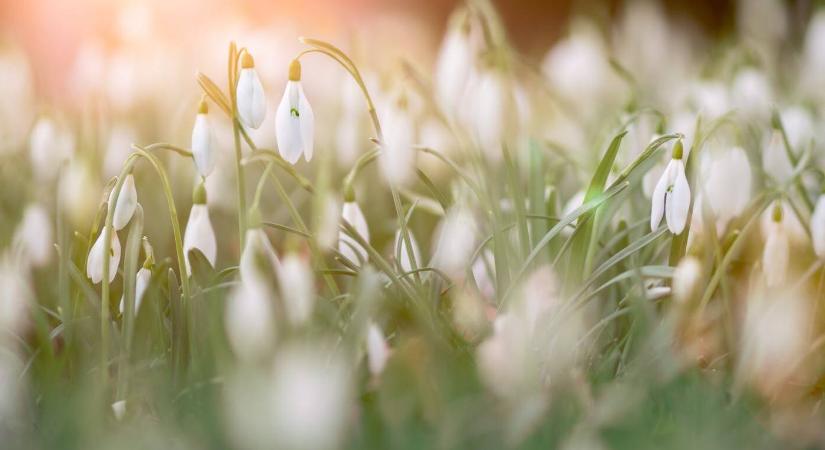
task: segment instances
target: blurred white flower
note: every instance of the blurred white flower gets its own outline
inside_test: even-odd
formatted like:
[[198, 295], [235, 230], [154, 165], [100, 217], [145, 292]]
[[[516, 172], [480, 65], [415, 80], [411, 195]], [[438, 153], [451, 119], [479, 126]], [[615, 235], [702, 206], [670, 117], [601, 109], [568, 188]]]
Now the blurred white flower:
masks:
[[437, 97], [442, 108], [447, 112], [455, 113], [469, 77], [471, 68], [474, 64], [474, 57], [470, 37], [469, 20], [464, 15], [455, 18], [446, 33], [439, 52], [434, 75]]
[[682, 159], [682, 143], [678, 141], [674, 147], [673, 156], [656, 186], [652, 196], [651, 217], [650, 226], [655, 231], [658, 227], [664, 215], [669, 229], [675, 235], [680, 234], [684, 229], [689, 211], [691, 195], [685, 172], [685, 168]]
[[815, 254], [820, 258], [825, 258], [825, 194], [821, 194], [817, 202], [813, 213], [811, 219], [810, 227]]
[[379, 327], [374, 322], [370, 321], [367, 328], [366, 346], [367, 350], [367, 360], [370, 373], [374, 376], [378, 376], [382, 373], [390, 354], [390, 350], [383, 333]]
[[317, 350], [305, 345], [287, 348], [280, 352], [276, 361], [272, 381], [272, 394], [273, 410], [270, 419], [275, 431], [276, 441], [271, 444], [277, 448], [322, 450], [336, 448], [340, 443], [349, 423], [352, 399], [351, 375], [349, 369], [337, 355], [324, 355]]
[[[125, 178], [118, 196], [114, 211], [113, 220], [113, 225], [115, 230], [121, 230], [128, 224], [134, 214], [138, 204], [136, 188], [133, 175], [130, 172]], [[111, 207], [112, 200], [114, 196], [114, 189], [111, 190], [109, 198], [109, 206]]]
[[125, 417], [126, 411], [126, 400], [119, 400], [111, 404], [111, 408], [116, 420], [121, 421]]
[[814, 138], [814, 123], [810, 113], [805, 109], [799, 106], [791, 106], [784, 109], [779, 113], [788, 138], [789, 143], [796, 154], [801, 153], [807, 145], [809, 145]]
[[54, 250], [54, 241], [52, 223], [47, 210], [42, 205], [35, 203], [31, 203], [24, 211], [22, 219], [15, 231], [14, 240], [15, 244], [19, 246], [26, 261], [36, 267], [42, 267], [48, 263]]
[[30, 160], [35, 178], [40, 181], [49, 181], [53, 179], [62, 165], [73, 156], [75, 149], [74, 138], [70, 131], [50, 117], [41, 116], [37, 121], [32, 129], [29, 139]]
[[704, 80], [693, 83], [690, 89], [690, 96], [695, 108], [696, 112], [702, 115], [703, 120], [713, 120], [722, 116], [730, 110], [728, 95], [728, 90], [726, 86], [717, 81], [712, 81]]
[[131, 144], [136, 142], [136, 135], [133, 129], [127, 125], [120, 123], [112, 126], [109, 135], [106, 147], [106, 154], [104, 158], [103, 169], [104, 176], [109, 177], [113, 177], [119, 174], [123, 165], [131, 152]]
[[233, 289], [226, 303], [225, 326], [229, 342], [235, 354], [243, 361], [255, 361], [264, 357], [274, 344], [276, 337], [273, 310], [274, 295], [270, 288], [268, 283], [261, 283], [260, 276], [249, 276], [247, 271], [247, 276], [241, 275], [241, 280]]
[[706, 152], [702, 162], [702, 173], [706, 176], [703, 188], [702, 197], [710, 207], [715, 216], [718, 233], [722, 233], [730, 220], [742, 214], [750, 201], [752, 180], [750, 164], [747, 156], [742, 148], [736, 147], [711, 155]]
[[811, 19], [807, 29], [802, 57], [802, 64], [798, 72], [800, 79], [800, 83], [805, 90], [806, 94], [823, 101], [823, 94], [821, 86], [825, 83], [823, 76], [825, 73], [825, 11], [820, 9], [816, 11]]
[[[809, 237], [804, 225], [791, 204], [787, 200], [782, 200], [774, 203], [781, 205], [782, 213], [782, 223], [784, 230], [791, 242], [801, 245], [810, 245]], [[769, 234], [774, 227], [774, 208], [765, 208], [760, 218], [760, 226], [764, 239]]]
[[750, 118], [766, 118], [768, 117], [773, 97], [771, 86], [765, 74], [757, 69], [750, 68], [746, 68], [737, 73], [733, 81], [731, 89], [731, 94], [733, 105], [737, 108], [739, 113]]
[[192, 132], [191, 145], [196, 168], [198, 172], [202, 177], [206, 177], [214, 170], [216, 161], [216, 151], [214, 143], [213, 131], [209, 120], [208, 111], [208, 106], [205, 99], [201, 99]]
[[[0, 298], [0, 344], [7, 337], [4, 332], [19, 333], [26, 322], [29, 303], [35, 299], [28, 275], [24, 272], [24, 268], [6, 252], [0, 256], [0, 290], [3, 294]], [[0, 357], [0, 370], [2, 370], [2, 361]], [[0, 379], [0, 387], [4, 383]], [[0, 403], [2, 403], [2, 395], [0, 395]]]
[[316, 296], [313, 272], [307, 260], [294, 252], [288, 252], [281, 261], [280, 268], [277, 273], [282, 298], [288, 321], [295, 326], [304, 324], [311, 316]]
[[412, 271], [414, 267], [419, 267], [422, 261], [418, 244], [412, 232], [408, 228], [407, 232], [412, 250], [412, 258], [410, 255], [400, 230], [396, 231], [393, 247], [393, 256], [397, 261], [399, 265], [404, 272], [408, 272]]
[[191, 275], [191, 267], [189, 259], [189, 252], [193, 249], [198, 249], [206, 258], [213, 267], [215, 266], [217, 251], [217, 245], [216, 236], [209, 215], [209, 211], [206, 203], [197, 203], [192, 205], [188, 221], [184, 233], [183, 250], [186, 264], [187, 274]]
[[675, 270], [673, 275], [672, 288], [673, 296], [678, 302], [685, 303], [694, 296], [698, 289], [702, 274], [702, 264], [695, 256], [686, 256], [680, 261]]
[[302, 154], [306, 161], [310, 161], [313, 155], [314, 125], [314, 115], [310, 105], [304, 93], [301, 83], [301, 67], [298, 60], [293, 60], [289, 67], [289, 77], [284, 94], [276, 112], [276, 134], [278, 149], [282, 157], [292, 164], [296, 164]]
[[762, 163], [764, 171], [774, 179], [778, 183], [784, 183], [789, 180], [793, 172], [793, 168], [785, 148], [781, 132], [777, 130], [773, 130], [770, 134], [767, 134], [768, 138], [763, 145], [762, 158]]
[[[145, 267], [141, 267], [136, 274], [135, 289], [135, 295], [134, 316], [136, 317], [140, 309], [145, 292], [148, 287], [151, 280], [151, 271]], [[121, 298], [119, 306], [119, 310], [121, 314], [125, 314], [125, 293]]]
[[477, 288], [484, 299], [491, 301], [495, 298], [495, 270], [494, 255], [491, 250], [487, 249], [474, 261], [471, 269]]
[[773, 208], [771, 224], [769, 228], [763, 252], [762, 264], [765, 277], [766, 285], [770, 287], [778, 286], [784, 282], [786, 278], [788, 265], [790, 256], [789, 239], [783, 223], [783, 208], [778, 202]]
[[263, 122], [266, 114], [266, 100], [262, 84], [255, 69], [252, 55], [247, 51], [241, 56], [241, 68], [236, 88], [237, 109], [240, 119], [244, 126], [255, 129], [259, 128]]
[[516, 112], [507, 109], [508, 101], [502, 76], [494, 69], [484, 69], [475, 74], [471, 80], [465, 95], [464, 110], [469, 128], [484, 153], [491, 161], [496, 162], [500, 161], [502, 156], [502, 144], [509, 114], [513, 114]]
[[267, 275], [261, 271], [261, 265], [269, 265], [267, 269], [276, 272], [280, 270], [280, 261], [269, 239], [263, 229], [259, 227], [252, 227], [247, 230], [246, 234], [245, 245], [241, 255], [239, 266], [239, 271], [241, 279], [248, 283], [263, 284], [269, 284], [269, 279]]
[[382, 173], [387, 182], [394, 185], [405, 185], [411, 180], [416, 168], [416, 152], [414, 148], [415, 130], [408, 110], [407, 99], [403, 96], [388, 102], [383, 111], [381, 119], [384, 140], [379, 161]]
[[100, 189], [98, 179], [93, 176], [88, 166], [84, 161], [73, 159], [61, 175], [58, 185], [58, 197], [62, 211], [66, 212], [75, 226], [79, 227], [87, 224], [89, 220], [95, 213], [99, 205], [100, 195]]
[[461, 276], [468, 265], [475, 249], [477, 229], [475, 219], [470, 211], [464, 207], [454, 206], [447, 213], [439, 225], [435, 235], [432, 265], [442, 270], [451, 276]]
[[[105, 255], [104, 250], [104, 239], [105, 229], [102, 229], [97, 239], [88, 254], [86, 272], [88, 276], [94, 284], [100, 283], [103, 278], [103, 268]], [[115, 230], [110, 230], [111, 240], [109, 255], [109, 271], [108, 278], [109, 282], [113, 281], [116, 276], [121, 254], [121, 246]]]
[[340, 214], [342, 206], [338, 196], [332, 192], [328, 192], [326, 196], [323, 197], [318, 220], [317, 219], [315, 234], [318, 244], [321, 249], [327, 250], [332, 248], [338, 244]]
[[[368, 243], [370, 239], [368, 226], [364, 215], [356, 201], [349, 201], [343, 204], [342, 213], [342, 220], [350, 224], [361, 237]], [[340, 230], [339, 237], [338, 250], [343, 256], [357, 265], [368, 260], [368, 255], [367, 250], [347, 234]]]

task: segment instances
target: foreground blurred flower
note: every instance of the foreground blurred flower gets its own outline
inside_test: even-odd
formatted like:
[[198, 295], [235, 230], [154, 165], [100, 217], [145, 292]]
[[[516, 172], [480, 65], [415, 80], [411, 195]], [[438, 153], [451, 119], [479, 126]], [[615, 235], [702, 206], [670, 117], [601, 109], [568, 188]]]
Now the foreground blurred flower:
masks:
[[32, 129], [29, 143], [30, 159], [35, 177], [41, 181], [47, 181], [54, 178], [62, 164], [73, 156], [75, 148], [74, 139], [70, 131], [66, 129], [50, 117], [43, 116], [39, 118]]
[[810, 227], [814, 250], [816, 254], [819, 258], [825, 258], [825, 194], [821, 194], [816, 204], [811, 220]]
[[[86, 272], [88, 276], [94, 284], [100, 283], [103, 277], [104, 253], [104, 239], [105, 229], [103, 229], [88, 254]], [[121, 248], [119, 240], [115, 231], [111, 229], [111, 244], [109, 254], [109, 270], [108, 279], [110, 283], [116, 276], [121, 254]]]
[[15, 232], [14, 239], [15, 244], [19, 247], [23, 255], [27, 262], [36, 267], [41, 267], [48, 263], [54, 250], [53, 243], [54, 245], [52, 226], [48, 211], [40, 204], [33, 203], [25, 209], [22, 219]]
[[664, 214], [669, 230], [676, 235], [680, 234], [684, 229], [689, 211], [691, 194], [685, 173], [685, 168], [682, 160], [683, 152], [682, 141], [678, 140], [674, 146], [672, 157], [657, 185], [652, 196], [651, 217], [650, 223], [651, 229], [655, 231], [658, 227]]
[[206, 258], [213, 267], [215, 266], [217, 251], [217, 246], [215, 233], [210, 220], [205, 187], [201, 183], [196, 187], [193, 197], [193, 203], [188, 221], [184, 233], [183, 250], [186, 264], [187, 274], [191, 276], [191, 267], [189, 259], [189, 252], [193, 249], [198, 249]]
[[[26, 324], [29, 302], [35, 299], [28, 275], [20, 265], [7, 252], [0, 256], [0, 290], [3, 294], [0, 298], [0, 344], [7, 337], [21, 332]], [[2, 401], [2, 395], [0, 395], [0, 404]], [[1, 387], [4, 380], [0, 380]], [[2, 363], [0, 363], [0, 369], [2, 369]]]
[[396, 185], [403, 185], [409, 182], [415, 170], [415, 152], [413, 148], [415, 136], [412, 120], [409, 113], [406, 97], [402, 95], [394, 101], [389, 103], [384, 109], [382, 116], [383, 134], [382, 150], [379, 160], [382, 173], [387, 182]]
[[[137, 316], [141, 305], [143, 297], [148, 287], [151, 280], [151, 272], [148, 268], [144, 266], [137, 272], [135, 282], [135, 296], [134, 315]], [[121, 298], [119, 308], [120, 313], [124, 315], [125, 309], [125, 291]]]
[[299, 60], [294, 60], [290, 63], [288, 80], [284, 94], [276, 112], [276, 137], [279, 151], [282, 157], [292, 164], [296, 164], [302, 153], [306, 161], [311, 161], [313, 154], [314, 126], [314, 115], [310, 105], [305, 96], [301, 83], [301, 66]]
[[455, 112], [470, 74], [470, 70], [474, 63], [474, 55], [472, 49], [470, 37], [470, 23], [464, 12], [460, 12], [453, 18], [441, 45], [436, 64], [434, 75], [437, 93], [443, 109], [449, 112]]
[[191, 144], [191, 148], [197, 171], [203, 177], [207, 177], [214, 169], [216, 162], [216, 156], [214, 146], [212, 130], [209, 120], [208, 113], [208, 106], [204, 98], [199, 103], [198, 111], [192, 131]]
[[474, 250], [476, 239], [476, 222], [471, 212], [464, 207], [454, 206], [447, 213], [438, 226], [433, 253], [433, 265], [452, 276], [460, 276], [468, 264]]
[[704, 189], [702, 197], [711, 208], [716, 219], [717, 230], [721, 235], [730, 220], [742, 214], [747, 206], [751, 196], [751, 171], [749, 161], [743, 149], [735, 147], [714, 157], [703, 158], [702, 171], [706, 175]]
[[[342, 220], [350, 224], [359, 235], [368, 243], [370, 239], [368, 226], [363, 213], [353, 197], [344, 203], [342, 210]], [[339, 236], [338, 250], [341, 254], [352, 262], [358, 265], [368, 260], [368, 253], [364, 247], [343, 231], [340, 231]]]
[[382, 373], [390, 354], [390, 350], [383, 333], [379, 327], [374, 322], [370, 322], [368, 326], [367, 333], [366, 342], [368, 366], [370, 373], [374, 376], [378, 376]]
[[255, 129], [259, 128], [265, 118], [266, 112], [266, 100], [262, 84], [254, 67], [254, 61], [252, 55], [246, 50], [241, 57], [241, 68], [236, 91], [237, 109], [241, 122], [247, 127]]
[[[128, 173], [121, 187], [115, 207], [113, 219], [113, 225], [115, 230], [120, 230], [128, 224], [134, 214], [138, 204], [137, 195], [133, 174]], [[109, 203], [111, 205], [114, 194], [114, 189], [110, 192]]]
[[58, 189], [58, 194], [61, 210], [66, 212], [76, 227], [88, 226], [89, 218], [93, 216], [99, 205], [99, 196], [100, 188], [97, 178], [93, 176], [86, 162], [79, 159], [74, 159], [65, 170], [61, 171]]
[[763, 270], [767, 286], [770, 287], [776, 286], [785, 281], [789, 259], [789, 239], [783, 223], [783, 210], [781, 204], [776, 203], [773, 208], [771, 224], [767, 231], [768, 232], [763, 254]]
[[699, 287], [699, 283], [702, 275], [702, 266], [700, 261], [694, 256], [687, 256], [680, 261], [675, 270], [673, 275], [672, 290], [674, 298], [679, 302], [685, 303], [691, 299], [696, 293]]
[[294, 252], [288, 252], [281, 261], [280, 268], [277, 272], [278, 279], [281, 291], [281, 296], [285, 308], [288, 321], [294, 326], [300, 325], [306, 322], [312, 313], [315, 300], [315, 289], [312, 270], [306, 259]]

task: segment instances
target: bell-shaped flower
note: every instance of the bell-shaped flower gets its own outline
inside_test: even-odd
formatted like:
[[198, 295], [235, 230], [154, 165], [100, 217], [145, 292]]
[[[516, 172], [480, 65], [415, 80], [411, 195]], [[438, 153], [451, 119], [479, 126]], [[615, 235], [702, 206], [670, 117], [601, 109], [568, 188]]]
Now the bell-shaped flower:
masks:
[[276, 112], [276, 136], [278, 149], [282, 157], [292, 164], [296, 164], [302, 154], [306, 161], [310, 161], [313, 155], [314, 127], [314, 115], [311, 107], [304, 93], [301, 83], [301, 66], [299, 60], [294, 60], [290, 63], [288, 80], [284, 94]]
[[[104, 244], [104, 238], [105, 230], [101, 230], [100, 234], [88, 254], [86, 272], [88, 276], [94, 284], [100, 283], [103, 278], [103, 270], [105, 253]], [[109, 282], [113, 281], [116, 276], [121, 254], [121, 246], [118, 237], [114, 230], [110, 230], [111, 242], [108, 256], [109, 260], [108, 276]]]
[[383, 132], [382, 152], [379, 159], [380, 168], [387, 182], [396, 185], [404, 185], [410, 181], [415, 170], [415, 160], [416, 154], [414, 148], [415, 131], [408, 109], [406, 98], [402, 96], [395, 101], [388, 104], [385, 108], [382, 116]]
[[752, 180], [750, 163], [743, 149], [738, 146], [714, 156], [704, 158], [702, 162], [702, 172], [705, 176], [703, 199], [707, 202], [716, 219], [717, 231], [721, 234], [730, 220], [742, 214], [750, 201]]
[[[145, 293], [151, 280], [151, 272], [147, 267], [143, 267], [136, 273], [135, 286], [135, 296], [134, 315], [137, 316]], [[121, 314], [125, 314], [125, 292], [120, 301], [119, 309]]]
[[765, 172], [777, 183], [784, 183], [789, 180], [793, 172], [793, 167], [788, 157], [788, 154], [785, 148], [781, 132], [777, 130], [773, 130], [768, 136], [763, 144], [762, 159], [762, 165]]
[[268, 275], [260, 268], [267, 266], [267, 270], [274, 272], [280, 271], [280, 261], [269, 239], [263, 229], [255, 224], [251, 224], [251, 228], [247, 229], [244, 248], [241, 254], [239, 266], [240, 277], [244, 282], [261, 284], [268, 283]]
[[[128, 224], [135, 212], [138, 202], [133, 174], [128, 173], [125, 178], [118, 196], [113, 218], [113, 225], [116, 230], [120, 230]], [[114, 188], [110, 194], [109, 201], [110, 206], [114, 195]]]
[[252, 277], [245, 277], [241, 275], [241, 280], [231, 292], [226, 302], [225, 325], [229, 343], [234, 352], [241, 360], [250, 361], [258, 360], [266, 354], [272, 346], [276, 338], [273, 308], [273, 296], [268, 284], [247, 281]]
[[437, 229], [432, 264], [452, 276], [460, 276], [470, 262], [470, 259], [475, 248], [477, 227], [472, 212], [465, 207], [455, 206], [450, 209], [442, 220]]
[[259, 128], [265, 118], [266, 112], [266, 100], [262, 84], [258, 75], [254, 67], [254, 59], [250, 53], [246, 50], [241, 57], [241, 68], [237, 84], [236, 94], [237, 110], [240, 119], [244, 126], [255, 129]]
[[821, 194], [817, 202], [811, 218], [810, 229], [815, 253], [820, 258], [825, 258], [825, 194]]
[[33, 173], [38, 181], [48, 181], [54, 178], [63, 163], [72, 158], [75, 148], [74, 138], [71, 132], [52, 118], [44, 116], [39, 118], [32, 129], [29, 139], [29, 155]]
[[374, 322], [370, 321], [368, 325], [366, 341], [367, 357], [368, 366], [370, 373], [374, 376], [378, 376], [382, 373], [390, 354], [390, 350], [383, 333], [379, 327]]
[[27, 262], [36, 267], [41, 267], [48, 263], [54, 250], [54, 245], [52, 224], [47, 210], [41, 205], [35, 203], [30, 205], [25, 209], [22, 219], [15, 232], [14, 239], [15, 245], [19, 247], [23, 255]]
[[442, 108], [449, 112], [455, 112], [467, 83], [471, 68], [474, 63], [474, 56], [470, 36], [470, 23], [465, 12], [459, 12], [448, 29], [440, 48], [436, 64], [434, 78], [436, 89]]
[[215, 152], [213, 133], [208, 114], [208, 106], [205, 99], [201, 99], [192, 132], [191, 147], [196, 168], [198, 172], [202, 177], [206, 177], [214, 170], [217, 156]]
[[411, 249], [412, 249], [412, 256], [410, 256], [406, 243], [401, 234], [401, 230], [396, 231], [393, 249], [393, 255], [397, 260], [399, 265], [404, 272], [409, 272], [420, 265], [422, 261], [418, 244], [412, 232], [408, 229], [407, 232]]
[[764, 248], [762, 261], [766, 284], [769, 288], [779, 285], [785, 281], [786, 277], [790, 254], [788, 233], [786, 231], [783, 221], [783, 210], [780, 203], [776, 203], [773, 208], [771, 224], [768, 229], [767, 237]]
[[682, 158], [682, 144], [680, 139], [674, 146], [673, 155], [657, 185], [652, 195], [651, 216], [650, 225], [652, 230], [656, 230], [664, 216], [670, 231], [676, 235], [680, 234], [685, 228], [690, 205], [691, 195]]
[[312, 313], [315, 300], [315, 288], [312, 269], [305, 258], [294, 252], [288, 252], [281, 261], [280, 269], [277, 274], [281, 292], [281, 297], [285, 305], [287, 320], [294, 326], [301, 325], [307, 321]]
[[[344, 203], [342, 210], [342, 220], [350, 224], [359, 235], [368, 243], [370, 239], [368, 226], [364, 215], [357, 202], [353, 198]], [[338, 251], [346, 258], [357, 265], [368, 260], [368, 255], [367, 250], [345, 232], [341, 231], [339, 235]]]
[[193, 203], [188, 221], [184, 232], [183, 251], [184, 252], [187, 274], [191, 276], [191, 267], [189, 259], [189, 251], [193, 249], [198, 249], [206, 258], [213, 267], [215, 266], [217, 251], [216, 236], [210, 220], [205, 188], [201, 182], [196, 188], [193, 197]]

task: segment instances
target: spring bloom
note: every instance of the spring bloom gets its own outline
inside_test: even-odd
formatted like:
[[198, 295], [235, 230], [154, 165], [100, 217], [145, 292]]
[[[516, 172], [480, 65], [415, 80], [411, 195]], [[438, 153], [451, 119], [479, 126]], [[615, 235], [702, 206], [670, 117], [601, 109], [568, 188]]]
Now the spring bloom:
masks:
[[789, 245], [789, 239], [783, 223], [783, 210], [781, 204], [775, 203], [772, 214], [772, 221], [769, 227], [766, 241], [763, 253], [763, 270], [767, 286], [772, 287], [779, 285], [784, 281], [786, 277], [790, 254]]
[[433, 254], [433, 265], [451, 275], [461, 274], [469, 262], [475, 247], [476, 239], [476, 223], [472, 213], [464, 207], [457, 206], [450, 209], [440, 224], [436, 233], [435, 246]]
[[820, 258], [825, 258], [825, 194], [821, 194], [816, 204], [811, 220], [810, 227], [815, 254]]
[[42, 206], [36, 203], [30, 205], [25, 209], [22, 219], [15, 232], [14, 241], [21, 251], [27, 262], [36, 267], [41, 267], [48, 263], [54, 250], [53, 243], [54, 245], [52, 225], [48, 211]]
[[652, 200], [650, 225], [652, 230], [656, 230], [664, 215], [670, 231], [677, 236], [685, 229], [690, 203], [691, 194], [685, 173], [685, 167], [682, 159], [683, 149], [680, 139], [674, 146], [672, 157], [654, 190]]
[[288, 252], [281, 261], [280, 269], [277, 274], [288, 321], [293, 325], [300, 325], [306, 322], [312, 313], [315, 300], [315, 288], [313, 276], [313, 272], [306, 259], [294, 252]]
[[397, 258], [398, 263], [404, 272], [408, 272], [412, 271], [414, 267], [418, 267], [421, 261], [419, 246], [412, 232], [409, 229], [407, 230], [411, 249], [412, 247], [412, 258], [409, 253], [406, 244], [401, 234], [401, 230], [396, 231], [393, 248], [394, 250], [393, 256]]
[[[88, 255], [86, 271], [88, 276], [94, 284], [100, 283], [103, 279], [104, 251], [104, 238], [105, 230], [101, 230], [98, 238], [92, 247]], [[116, 276], [121, 254], [121, 246], [115, 231], [111, 229], [111, 244], [109, 254], [109, 272], [108, 276], [109, 282], [113, 281]]]
[[253, 226], [247, 230], [244, 248], [241, 254], [239, 266], [239, 272], [242, 280], [247, 283], [269, 283], [265, 273], [258, 268], [263, 264], [269, 266], [268, 269], [276, 272], [280, 270], [280, 261], [270, 241], [263, 229], [259, 226]]
[[[121, 230], [128, 224], [134, 214], [138, 203], [137, 198], [137, 194], [133, 174], [128, 173], [122, 185], [118, 196], [113, 218], [113, 225], [116, 230]], [[114, 188], [110, 194], [109, 200], [110, 206], [114, 193]]]
[[367, 352], [367, 362], [370, 373], [374, 376], [378, 376], [382, 373], [390, 354], [390, 350], [383, 333], [379, 327], [373, 322], [369, 322], [367, 330], [366, 344]]
[[703, 159], [702, 173], [706, 175], [704, 190], [704, 199], [710, 207], [716, 219], [717, 230], [721, 235], [729, 221], [743, 213], [750, 199], [752, 178], [750, 164], [744, 150], [739, 147], [735, 147], [714, 157]]
[[262, 84], [258, 75], [254, 67], [254, 61], [252, 56], [248, 51], [243, 53], [241, 60], [241, 68], [237, 85], [236, 95], [237, 109], [241, 121], [246, 127], [256, 129], [260, 127], [266, 115], [266, 100]]
[[[342, 209], [342, 220], [350, 224], [361, 237], [368, 243], [370, 239], [368, 226], [364, 215], [354, 198], [349, 201], [345, 202]], [[339, 234], [339, 238], [338, 251], [345, 257], [356, 264], [368, 261], [368, 254], [365, 248], [347, 234], [342, 231]]]
[[252, 281], [242, 276], [241, 281], [233, 290], [226, 302], [225, 325], [229, 342], [234, 352], [241, 360], [250, 361], [258, 360], [267, 353], [275, 339], [275, 330], [273, 314], [272, 293], [268, 284], [263, 284]]
[[201, 182], [196, 188], [193, 197], [193, 204], [185, 231], [184, 235], [183, 248], [187, 270], [187, 274], [191, 275], [191, 267], [189, 259], [189, 251], [193, 249], [198, 249], [206, 258], [213, 267], [215, 266], [217, 251], [216, 236], [210, 220], [205, 188]]
[[29, 156], [35, 178], [41, 181], [47, 181], [53, 179], [64, 162], [72, 158], [75, 148], [74, 138], [69, 130], [57, 123], [54, 119], [45, 116], [39, 118], [32, 129], [29, 139]]
[[191, 147], [197, 171], [202, 177], [206, 177], [214, 170], [216, 162], [216, 155], [214, 149], [214, 141], [211, 127], [208, 115], [208, 106], [204, 98], [200, 102], [192, 132]]
[[681, 303], [685, 303], [697, 293], [702, 274], [702, 266], [700, 261], [694, 256], [687, 256], [680, 261], [675, 270], [673, 275], [672, 290], [674, 298]]
[[[143, 267], [136, 273], [135, 290], [135, 298], [134, 315], [137, 316], [141, 306], [143, 297], [147, 288], [148, 288], [151, 278], [151, 272], [147, 267]], [[121, 314], [125, 314], [125, 294], [121, 299], [119, 309]]]
[[444, 109], [451, 112], [455, 111], [469, 77], [474, 58], [470, 36], [470, 23], [467, 17], [462, 15], [453, 21], [457, 22], [447, 31], [440, 49], [435, 70], [435, 81], [437, 93]]
[[383, 133], [382, 151], [379, 161], [382, 173], [389, 184], [404, 185], [410, 181], [414, 172], [416, 155], [413, 148], [415, 136], [415, 132], [409, 112], [406, 98], [402, 96], [394, 102], [390, 102], [384, 110], [382, 119]]
[[301, 85], [301, 66], [299, 60], [294, 60], [290, 63], [288, 80], [284, 94], [276, 112], [276, 135], [278, 148], [282, 157], [292, 164], [296, 164], [302, 154], [306, 161], [311, 161], [313, 153], [314, 127], [314, 115]]

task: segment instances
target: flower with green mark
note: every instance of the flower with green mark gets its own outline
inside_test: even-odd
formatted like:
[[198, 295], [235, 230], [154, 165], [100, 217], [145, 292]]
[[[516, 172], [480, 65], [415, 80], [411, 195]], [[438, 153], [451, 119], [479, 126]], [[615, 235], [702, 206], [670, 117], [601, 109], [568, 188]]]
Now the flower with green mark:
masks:
[[690, 206], [691, 195], [685, 172], [685, 168], [683, 160], [683, 145], [680, 138], [674, 145], [672, 157], [654, 190], [652, 200], [650, 225], [652, 230], [656, 230], [664, 216], [670, 231], [676, 235], [680, 234], [685, 227]]

